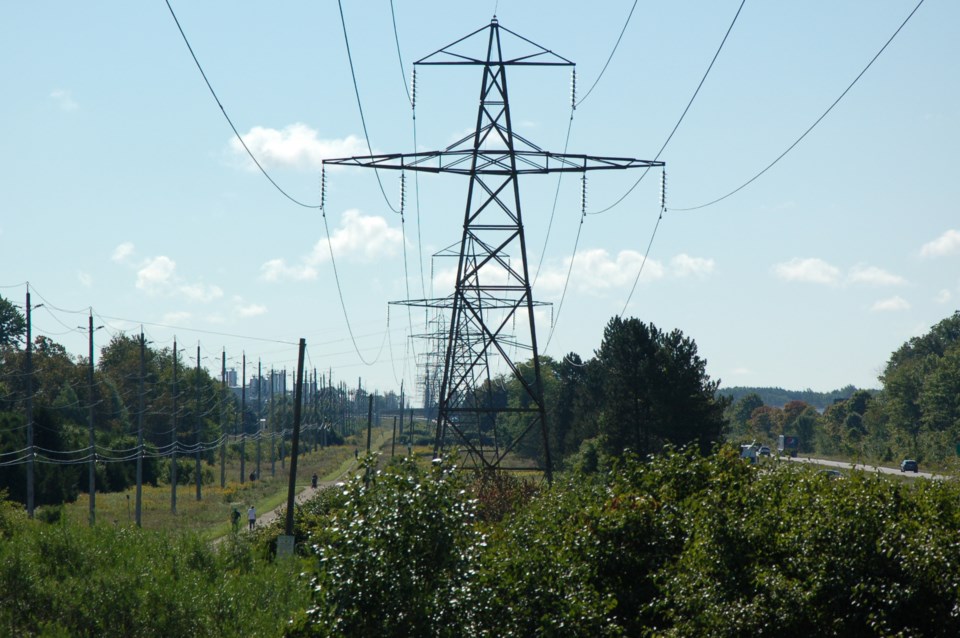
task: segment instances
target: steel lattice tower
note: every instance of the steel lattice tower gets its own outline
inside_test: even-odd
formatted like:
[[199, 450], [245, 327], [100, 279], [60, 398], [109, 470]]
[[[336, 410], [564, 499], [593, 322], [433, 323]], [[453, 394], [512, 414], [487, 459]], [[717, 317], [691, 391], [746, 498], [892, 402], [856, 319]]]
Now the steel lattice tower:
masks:
[[[438, 404], [435, 453], [443, 447], [450, 429], [477, 466], [505, 469], [504, 459], [528, 433], [538, 429], [543, 441], [542, 469], [549, 481], [552, 472], [543, 389], [533, 308], [542, 304], [533, 300], [527, 256], [518, 179], [520, 175], [663, 166], [663, 162], [548, 152], [513, 132], [506, 73], [510, 66], [574, 66], [572, 62], [501, 26], [495, 16], [490, 24], [417, 61], [414, 66], [441, 65], [478, 66], [483, 70], [475, 131], [442, 151], [373, 155], [329, 160], [325, 163], [376, 168], [462, 174], [469, 178], [455, 288], [451, 297], [397, 302], [406, 305], [445, 309], [450, 313]], [[496, 405], [493, 400], [494, 370], [507, 371], [523, 396], [509, 405]], [[472, 44], [486, 39], [485, 57], [477, 57], [465, 52]], [[523, 52], [505, 58], [503, 47], [505, 41]], [[512, 437], [504, 438], [503, 424], [510, 421]]]

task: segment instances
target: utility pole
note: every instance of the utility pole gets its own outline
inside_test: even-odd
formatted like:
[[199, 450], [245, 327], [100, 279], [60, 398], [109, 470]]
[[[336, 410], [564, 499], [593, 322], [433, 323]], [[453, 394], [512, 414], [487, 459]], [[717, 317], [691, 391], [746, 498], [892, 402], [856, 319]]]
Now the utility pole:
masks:
[[371, 451], [372, 419], [373, 411], [373, 394], [368, 394], [368, 410], [367, 429], [366, 452], [369, 455]]
[[[323, 164], [458, 174], [469, 178], [454, 293], [446, 298], [399, 301], [402, 305], [448, 310], [450, 317], [438, 404], [435, 453], [440, 453], [450, 430], [474, 465], [487, 469], [504, 469], [501, 462], [532, 429], [540, 429], [543, 451], [541, 468], [548, 482], [553, 479], [547, 432], [547, 419], [533, 308], [544, 305], [533, 299], [519, 186], [519, 175], [661, 167], [663, 162], [548, 152], [513, 132], [507, 85], [507, 67], [573, 66], [572, 62], [501, 26], [495, 16], [490, 24], [417, 61], [414, 66], [438, 65], [473, 66], [483, 69], [475, 130], [443, 150], [397, 154], [385, 154], [327, 160]], [[515, 407], [495, 405], [489, 387], [495, 370], [507, 369], [523, 394]], [[511, 445], [490, 450], [483, 443], [492, 436], [495, 441], [500, 422], [507, 418], [520, 424], [520, 432]], [[517, 351], [532, 362], [532, 371], [525, 374], [510, 352]], [[516, 48], [519, 53], [512, 58], [503, 54], [506, 48]], [[473, 46], [485, 53], [479, 57], [470, 52]], [[516, 334], [506, 333], [509, 326]]]
[[30, 518], [34, 517], [34, 458], [35, 454], [33, 424], [33, 394], [32, 379], [33, 375], [32, 360], [32, 341], [31, 298], [29, 290], [29, 284], [26, 286], [26, 334], [25, 355], [26, 373], [25, 377], [26, 385], [26, 410], [27, 432], [27, 448], [28, 452], [27, 467], [27, 511]]
[[242, 358], [242, 370], [241, 393], [240, 438], [240, 483], [243, 484], [245, 480], [245, 446], [246, 430], [245, 426], [246, 392], [246, 360], [244, 351]]
[[276, 445], [275, 441], [276, 423], [275, 385], [276, 379], [275, 370], [271, 367], [270, 378], [270, 405], [271, 427], [270, 447], [271, 451], [271, 477], [275, 477], [276, 469]]
[[94, 423], [94, 346], [92, 309], [90, 309], [88, 325], [89, 356], [88, 375], [88, 396], [89, 448], [90, 446], [88, 469], [89, 509], [89, 524], [92, 528], [95, 524], [96, 498], [96, 479], [95, 475], [96, 455], [96, 447]]
[[201, 501], [202, 470], [201, 465], [201, 418], [201, 388], [200, 384], [201, 364], [201, 355], [199, 342], [198, 341], [197, 352], [197, 364], [195, 378], [196, 404], [195, 443], [195, 468], [196, 500]]
[[173, 416], [173, 422], [170, 469], [171, 483], [171, 512], [176, 515], [177, 512], [177, 454], [179, 442], [178, 437], [178, 383], [177, 379], [178, 359], [178, 354], [176, 337], [174, 337], [173, 348], [173, 394], [172, 398]]
[[281, 374], [282, 384], [282, 413], [280, 439], [280, 451], [281, 469], [286, 469], [285, 448], [285, 430], [287, 406], [287, 394], [286, 373], [286, 369], [284, 368]]
[[295, 398], [293, 421], [292, 446], [292, 453], [288, 486], [288, 493], [285, 526], [285, 534], [289, 536], [293, 534], [296, 474], [298, 450], [301, 420], [301, 404], [303, 380], [303, 373], [304, 355], [306, 343], [304, 338], [300, 338], [299, 343], [298, 365], [296, 375]]
[[139, 359], [140, 369], [138, 388], [138, 447], [136, 477], [135, 510], [135, 522], [138, 528], [142, 526], [142, 522], [141, 518], [142, 510], [143, 432], [143, 420], [145, 409], [144, 387], [145, 377], [145, 337], [141, 326], [140, 341], [140, 355]]
[[226, 458], [226, 440], [227, 442], [225, 419], [225, 410], [224, 401], [227, 393], [226, 374], [226, 356], [224, 347], [222, 354], [221, 381], [220, 411], [220, 433], [221, 437], [220, 458], [220, 481], [221, 489], [225, 488], [226, 476], [225, 464]]
[[261, 442], [263, 434], [262, 419], [262, 374], [261, 361], [258, 357], [257, 390], [257, 429], [256, 452], [256, 474], [258, 481], [261, 475]]

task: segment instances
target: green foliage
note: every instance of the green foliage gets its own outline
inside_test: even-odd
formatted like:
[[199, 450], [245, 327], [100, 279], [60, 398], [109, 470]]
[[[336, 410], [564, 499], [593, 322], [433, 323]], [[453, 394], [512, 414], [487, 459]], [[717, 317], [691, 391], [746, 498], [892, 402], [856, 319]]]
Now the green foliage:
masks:
[[172, 537], [123, 527], [99, 526], [92, 529], [64, 524], [50, 526], [34, 522], [20, 526], [12, 536], [0, 544], [0, 634], [23, 636], [50, 635], [126, 637], [213, 636], [231, 637], [280, 635], [284, 619], [307, 603], [306, 585], [290, 575], [290, 565], [273, 565], [258, 560], [255, 572], [237, 566], [244, 562], [237, 555], [249, 554], [249, 548], [218, 554], [205, 542], [193, 536]]
[[667, 333], [634, 318], [626, 319], [615, 317], [606, 326], [602, 343], [598, 350], [596, 372], [603, 377], [603, 407], [599, 416], [600, 432], [606, 436], [609, 451], [615, 454], [625, 449], [644, 454], [657, 451], [665, 444], [685, 445], [694, 441], [704, 450], [722, 439], [725, 422], [723, 416], [726, 401], [715, 397], [719, 382], [711, 381], [706, 372], [706, 361], [698, 357], [696, 344], [677, 330]]
[[26, 326], [26, 322], [24, 316], [13, 303], [1, 296], [0, 297], [0, 348], [11, 347], [16, 347], [25, 334]]
[[327, 524], [313, 531], [313, 549], [317, 558], [317, 571], [313, 586], [314, 603], [289, 631], [290, 636], [460, 636], [468, 634], [476, 607], [469, 585], [483, 538], [473, 525], [475, 505], [465, 497], [463, 478], [439, 462], [424, 471], [410, 459], [381, 473], [375, 470], [375, 458], [369, 457], [364, 463], [365, 472], [340, 488], [341, 496], [326, 503], [332, 508]]

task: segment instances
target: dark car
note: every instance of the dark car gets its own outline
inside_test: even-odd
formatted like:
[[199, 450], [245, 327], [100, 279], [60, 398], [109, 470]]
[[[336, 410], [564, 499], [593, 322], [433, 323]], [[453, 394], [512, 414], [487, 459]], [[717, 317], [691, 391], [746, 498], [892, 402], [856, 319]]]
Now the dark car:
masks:
[[910, 459], [906, 459], [901, 462], [900, 467], [901, 472], [911, 471], [915, 473], [919, 472], [918, 461]]

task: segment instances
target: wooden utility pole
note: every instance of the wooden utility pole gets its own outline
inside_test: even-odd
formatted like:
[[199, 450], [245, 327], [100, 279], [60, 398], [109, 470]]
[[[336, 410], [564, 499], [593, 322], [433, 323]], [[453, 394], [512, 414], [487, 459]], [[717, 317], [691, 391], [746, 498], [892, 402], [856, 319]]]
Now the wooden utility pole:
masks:
[[368, 398], [368, 411], [367, 430], [366, 453], [370, 455], [371, 449], [372, 423], [373, 407], [373, 395], [369, 393]]
[[140, 340], [140, 364], [138, 388], [138, 447], [136, 477], [135, 506], [135, 524], [141, 528], [143, 464], [143, 420], [145, 409], [144, 387], [145, 377], [145, 338], [141, 327]]
[[27, 466], [27, 511], [30, 518], [34, 517], [34, 457], [35, 453], [33, 424], [32, 349], [31, 297], [29, 290], [29, 284], [27, 284], [26, 293], [26, 334], [25, 355], [26, 373], [25, 377], [26, 391], [27, 449], [28, 453]]
[[179, 442], [178, 437], [178, 382], [177, 378], [178, 362], [178, 354], [176, 337], [174, 337], [173, 346], [173, 387], [172, 400], [173, 414], [172, 418], [173, 424], [172, 433], [171, 456], [170, 466], [171, 488], [171, 513], [177, 514], [177, 454]]
[[225, 410], [224, 401], [227, 393], [226, 374], [226, 356], [224, 347], [222, 354], [221, 381], [220, 414], [220, 433], [221, 439], [220, 456], [221, 466], [220, 479], [221, 489], [225, 488], [226, 476], [225, 468], [226, 454], [226, 441]]
[[246, 436], [245, 419], [246, 413], [245, 409], [246, 403], [246, 360], [244, 351], [242, 358], [241, 398], [240, 431], [240, 482], [242, 485], [245, 481], [245, 441]]
[[196, 412], [195, 429], [195, 470], [196, 500], [201, 501], [202, 470], [201, 465], [201, 432], [202, 428], [201, 395], [200, 377], [201, 371], [201, 349], [198, 341], [197, 350], [197, 363], [195, 379], [195, 391], [196, 397], [195, 408]]
[[271, 477], [275, 477], [276, 469], [276, 445], [275, 441], [276, 421], [275, 388], [275, 382], [276, 378], [274, 369], [271, 367], [270, 386], [270, 404], [271, 426], [271, 436], [270, 440], [271, 456]]
[[262, 401], [262, 363], [258, 357], [257, 390], [257, 428], [256, 451], [256, 476], [259, 481], [261, 474], [261, 449], [262, 445], [261, 441], [263, 436]]
[[289, 536], [293, 535], [296, 477], [298, 450], [301, 420], [301, 403], [302, 395], [304, 354], [306, 345], [305, 338], [300, 338], [299, 345], [298, 364], [296, 378], [292, 441], [292, 452], [290, 468], [285, 526], [285, 534]]
[[90, 447], [88, 467], [89, 513], [89, 524], [92, 528], [95, 524], [96, 480], [95, 476], [96, 454], [96, 446], [94, 424], [94, 358], [93, 319], [91, 308], [88, 323], [89, 360], [88, 371], [88, 401], [89, 447]]

